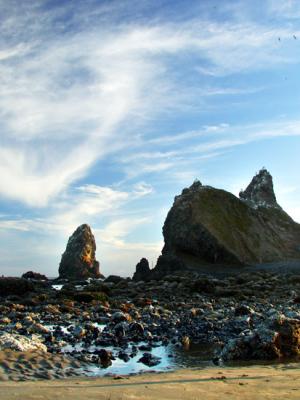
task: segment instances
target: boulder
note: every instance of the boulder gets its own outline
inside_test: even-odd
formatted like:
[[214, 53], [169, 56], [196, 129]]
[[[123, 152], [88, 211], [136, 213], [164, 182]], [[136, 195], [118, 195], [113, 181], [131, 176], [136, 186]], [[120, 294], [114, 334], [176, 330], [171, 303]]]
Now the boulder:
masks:
[[38, 336], [31, 335], [31, 338], [23, 335], [15, 334], [5, 333], [0, 336], [0, 351], [8, 349], [16, 351], [35, 351], [35, 350], [43, 352], [47, 352], [47, 348], [42, 342]]
[[300, 356], [300, 320], [289, 318], [283, 318], [285, 319], [275, 321], [274, 328], [279, 333], [279, 337], [278, 346], [282, 355], [285, 356]]
[[72, 280], [104, 277], [100, 274], [99, 263], [95, 257], [96, 245], [94, 236], [89, 225], [85, 224], [79, 226], [71, 236], [68, 241], [66, 249], [62, 256], [59, 268], [59, 277]]
[[157, 365], [161, 362], [161, 358], [153, 355], [150, 353], [143, 353], [143, 356], [137, 361], [140, 363], [142, 363], [148, 366], [148, 367], [152, 367]]
[[300, 356], [300, 321], [298, 320], [287, 318], [279, 318], [279, 319], [263, 324], [253, 331], [248, 331], [236, 338], [229, 340], [222, 350], [220, 358], [225, 361], [234, 360], [258, 360], [275, 359], [285, 357]]
[[220, 358], [225, 361], [238, 360], [246, 361], [247, 360], [268, 360], [275, 359], [280, 357], [280, 352], [277, 347], [276, 343], [278, 339], [278, 334], [272, 330], [268, 329], [263, 329], [253, 332], [249, 332], [248, 334], [229, 340], [222, 350]]
[[104, 349], [99, 349], [101, 350], [97, 350], [96, 353], [97, 354], [99, 358], [99, 362], [101, 365], [101, 366], [105, 368], [111, 365], [112, 363], [111, 359], [112, 361], [114, 358], [112, 352], [108, 350]]
[[136, 270], [133, 276], [133, 280], [136, 281], [146, 281], [150, 279], [151, 275], [151, 271], [150, 269], [148, 260], [146, 258], [142, 258], [136, 266]]
[[131, 319], [130, 315], [128, 313], [124, 313], [120, 311], [116, 311], [118, 312], [113, 313], [111, 317], [112, 322], [117, 323], [125, 321], [130, 321]]
[[176, 269], [184, 269], [204, 267], [208, 266], [212, 271], [214, 266], [224, 266], [254, 265], [266, 263], [300, 259], [300, 225], [292, 220], [277, 203], [273, 188], [272, 176], [263, 168], [254, 178], [245, 191], [240, 193], [240, 199], [226, 191], [203, 185], [199, 181], [195, 181], [189, 188], [183, 190], [181, 195], [175, 197], [173, 205], [168, 214], [163, 227], [163, 233], [165, 244], [156, 266], [152, 271], [153, 277], [159, 272], [160, 276], [168, 274]]

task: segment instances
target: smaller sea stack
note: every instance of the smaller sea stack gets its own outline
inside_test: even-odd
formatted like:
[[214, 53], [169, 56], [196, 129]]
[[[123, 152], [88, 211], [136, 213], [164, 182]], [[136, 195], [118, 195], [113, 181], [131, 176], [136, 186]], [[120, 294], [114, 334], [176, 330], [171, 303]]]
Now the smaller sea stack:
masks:
[[73, 280], [79, 279], [96, 278], [102, 277], [99, 270], [100, 266], [99, 262], [95, 259], [96, 245], [94, 236], [89, 225], [83, 224], [77, 228], [73, 234], [69, 238], [65, 252], [63, 253], [59, 267], [59, 277], [61, 278]]

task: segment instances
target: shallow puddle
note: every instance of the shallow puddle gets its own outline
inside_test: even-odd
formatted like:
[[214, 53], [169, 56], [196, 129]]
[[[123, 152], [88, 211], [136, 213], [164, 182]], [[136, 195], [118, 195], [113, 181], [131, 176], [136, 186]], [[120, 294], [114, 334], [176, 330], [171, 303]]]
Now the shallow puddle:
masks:
[[60, 284], [54, 285], [56, 284], [50, 286], [52, 287], [52, 288], [58, 291], [62, 289], [63, 285], [64, 284]]
[[[140, 359], [146, 351], [144, 350], [138, 350], [137, 354], [126, 362], [116, 357], [116, 360], [112, 360], [112, 364], [105, 368], [98, 365], [91, 364], [81, 372], [90, 376], [101, 376], [109, 374], [116, 374], [125, 375], [153, 371], [159, 372], [171, 370], [174, 370], [185, 367], [202, 367], [213, 366], [212, 360], [213, 349], [206, 346], [192, 346], [189, 351], [185, 351], [172, 345], [166, 346], [159, 345], [150, 351], [152, 355], [161, 359], [158, 365], [149, 367], [138, 360]], [[96, 346], [92, 346], [87, 349], [80, 344], [76, 344], [74, 347], [69, 345], [62, 349], [65, 352], [70, 352], [73, 350], [80, 351], [84, 350], [93, 352], [92, 351], [96, 350]], [[110, 347], [105, 347], [105, 349], [111, 351], [116, 355], [121, 349]], [[131, 352], [131, 345], [130, 343], [126, 351], [129, 355]], [[139, 343], [139, 346], [146, 343]]]

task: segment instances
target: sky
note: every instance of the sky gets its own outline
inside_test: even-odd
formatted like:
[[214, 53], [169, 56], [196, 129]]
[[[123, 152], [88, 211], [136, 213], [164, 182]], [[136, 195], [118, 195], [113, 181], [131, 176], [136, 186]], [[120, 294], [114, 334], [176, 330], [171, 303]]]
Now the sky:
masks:
[[98, 258], [103, 275], [131, 276], [140, 257], [147, 257], [151, 267], [155, 264], [163, 245], [162, 226], [175, 196], [198, 179], [203, 183], [236, 193], [247, 186], [254, 174], [264, 166], [272, 173], [278, 202], [296, 221], [300, 223], [300, 115], [300, 2], [296, 0], [215, 0], [109, 0], [0, 0], [0, 274], [18, 276], [31, 269], [52, 277], [57, 276], [60, 259], [70, 235], [82, 223], [90, 224], [96, 239]]

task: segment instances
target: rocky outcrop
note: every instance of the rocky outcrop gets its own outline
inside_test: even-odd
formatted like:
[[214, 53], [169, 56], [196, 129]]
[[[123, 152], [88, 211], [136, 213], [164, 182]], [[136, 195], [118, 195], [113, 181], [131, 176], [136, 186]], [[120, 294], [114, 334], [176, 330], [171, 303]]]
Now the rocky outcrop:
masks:
[[151, 272], [150, 278], [148, 278], [148, 280], [153, 279], [158, 279], [158, 280], [167, 275], [176, 273], [180, 273], [186, 270], [186, 265], [182, 259], [176, 255], [175, 255], [171, 253], [165, 253], [161, 255], [160, 255], [157, 261], [157, 263], [155, 267]]
[[254, 208], [263, 207], [282, 208], [278, 205], [274, 191], [273, 184], [272, 176], [264, 167], [255, 175], [245, 191], [240, 191], [239, 195], [240, 199], [246, 202], [250, 206]]
[[44, 275], [36, 272], [30, 271], [27, 272], [22, 275], [23, 280], [24, 279], [35, 280], [39, 280], [46, 281], [49, 279]]
[[224, 347], [221, 353], [221, 357], [224, 361], [235, 360], [255, 360], [262, 359], [262, 360], [296, 356], [300, 356], [300, 321], [298, 320], [287, 318], [283, 318], [274, 321], [268, 324], [263, 324], [253, 331], [248, 330], [246, 333], [237, 338], [229, 340], [229, 341]]
[[136, 281], [146, 281], [150, 279], [151, 273], [148, 260], [146, 258], [142, 258], [136, 266], [136, 270], [133, 276], [133, 280]]
[[195, 181], [192, 186], [182, 191], [181, 195], [175, 197], [174, 203], [167, 216], [163, 229], [165, 244], [157, 264], [152, 273], [161, 275], [169, 273], [173, 270], [182, 268], [182, 263], [187, 267], [198, 268], [204, 266], [235, 266], [249, 264], [257, 264], [300, 259], [300, 225], [293, 221], [281, 208], [277, 203], [273, 188], [272, 176], [263, 168], [254, 178], [245, 191], [240, 193], [241, 199], [226, 191], [203, 185], [199, 181]]
[[96, 245], [94, 236], [89, 225], [83, 224], [77, 228], [68, 241], [66, 249], [62, 256], [62, 258], [59, 267], [59, 278], [76, 279], [97, 278], [104, 277], [100, 274], [99, 263], [95, 257]]

